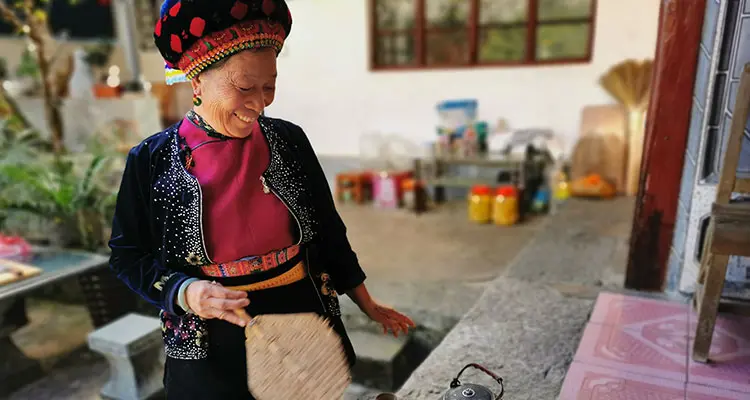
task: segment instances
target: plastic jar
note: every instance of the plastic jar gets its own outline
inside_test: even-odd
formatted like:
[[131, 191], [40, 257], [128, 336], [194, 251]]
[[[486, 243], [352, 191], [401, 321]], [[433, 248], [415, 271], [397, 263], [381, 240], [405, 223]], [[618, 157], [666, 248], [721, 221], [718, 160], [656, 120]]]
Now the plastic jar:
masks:
[[493, 204], [493, 220], [496, 225], [504, 226], [508, 226], [516, 224], [520, 218], [518, 199], [518, 190], [513, 186], [508, 185], [497, 188]]
[[477, 185], [472, 188], [469, 197], [468, 212], [469, 220], [476, 223], [490, 223], [492, 212], [492, 203], [490, 187], [485, 185]]
[[571, 194], [569, 181], [566, 173], [561, 171], [557, 175], [555, 181], [555, 185], [554, 192], [553, 196], [555, 200], [560, 201], [564, 201], [568, 199]]

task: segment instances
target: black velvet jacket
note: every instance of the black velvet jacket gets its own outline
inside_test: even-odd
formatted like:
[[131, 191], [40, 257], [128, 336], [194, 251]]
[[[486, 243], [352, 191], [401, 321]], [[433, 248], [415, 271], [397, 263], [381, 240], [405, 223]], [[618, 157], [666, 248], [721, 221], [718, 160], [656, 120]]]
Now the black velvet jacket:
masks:
[[[183, 312], [176, 304], [176, 293], [182, 282], [197, 274], [197, 267], [212, 263], [206, 250], [203, 238], [201, 188], [197, 180], [185, 168], [186, 155], [181, 149], [179, 123], [148, 138], [129, 151], [117, 202], [110, 243], [111, 253], [110, 265], [120, 279], [145, 299], [172, 316], [180, 316]], [[365, 276], [346, 236], [346, 228], [335, 207], [331, 191], [319, 162], [303, 130], [290, 122], [261, 116], [259, 123], [269, 146], [270, 160], [268, 168], [260, 178], [268, 188], [287, 205], [296, 223], [296, 234], [305, 251], [310, 274], [319, 288], [325, 285], [340, 293], [346, 292], [364, 282]], [[340, 316], [336, 293], [326, 290], [329, 294], [324, 300], [326, 308], [332, 316]]]

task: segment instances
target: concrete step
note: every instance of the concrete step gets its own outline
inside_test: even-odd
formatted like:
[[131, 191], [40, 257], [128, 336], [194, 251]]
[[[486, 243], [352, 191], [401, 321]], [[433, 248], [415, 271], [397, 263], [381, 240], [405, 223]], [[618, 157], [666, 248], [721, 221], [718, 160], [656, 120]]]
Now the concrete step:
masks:
[[348, 333], [357, 355], [357, 362], [352, 371], [353, 381], [365, 387], [386, 391], [393, 391], [405, 381], [415, 366], [409, 367], [412, 362], [410, 355], [415, 353], [408, 348], [415, 346], [414, 342], [410, 341], [408, 336], [403, 336], [396, 338], [391, 335], [386, 335], [360, 330], [353, 330]]

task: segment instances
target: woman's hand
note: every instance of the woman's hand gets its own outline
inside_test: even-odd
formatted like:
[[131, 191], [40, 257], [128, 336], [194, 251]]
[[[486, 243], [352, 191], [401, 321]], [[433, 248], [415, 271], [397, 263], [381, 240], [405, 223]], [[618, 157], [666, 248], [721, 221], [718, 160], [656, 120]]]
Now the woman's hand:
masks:
[[203, 280], [190, 283], [185, 290], [185, 300], [189, 308], [197, 315], [205, 319], [217, 318], [242, 327], [246, 326], [249, 319], [243, 308], [249, 304], [246, 292], [227, 289], [217, 283]]
[[388, 307], [382, 306], [372, 299], [364, 283], [360, 284], [346, 293], [370, 319], [381, 324], [384, 330], [383, 334], [387, 334], [390, 329], [395, 337], [398, 337], [399, 332], [408, 333], [409, 327], [415, 327], [414, 322], [406, 316]]
[[360, 309], [372, 320], [379, 323], [383, 326], [383, 333], [387, 334], [390, 330], [394, 336], [398, 338], [399, 332], [408, 333], [409, 327], [415, 328], [415, 323], [408, 317], [391, 308], [379, 304], [373, 300], [369, 302]]

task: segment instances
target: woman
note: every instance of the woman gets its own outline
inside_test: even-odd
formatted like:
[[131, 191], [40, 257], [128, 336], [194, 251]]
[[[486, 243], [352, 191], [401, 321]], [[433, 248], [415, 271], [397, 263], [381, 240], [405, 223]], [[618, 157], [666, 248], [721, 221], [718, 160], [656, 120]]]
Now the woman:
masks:
[[351, 364], [355, 355], [340, 318], [337, 292], [349, 295], [366, 315], [396, 335], [414, 324], [405, 316], [372, 300], [364, 284], [365, 276], [347, 239], [346, 229], [335, 208], [327, 180], [309, 142], [301, 128], [286, 121], [261, 116], [263, 110], [273, 102], [277, 74], [276, 57], [291, 29], [291, 16], [284, 0], [168, 0], [164, 5], [153, 37], [166, 62], [168, 82], [190, 81], [194, 95], [194, 107], [181, 122], [145, 140], [129, 152], [116, 207], [111, 242], [111, 267], [129, 287], [160, 309], [167, 358], [164, 379], [168, 399], [253, 399], [247, 389], [245, 363], [243, 320], [234, 311], [242, 308], [250, 314], [315, 312], [327, 318], [338, 335]]

